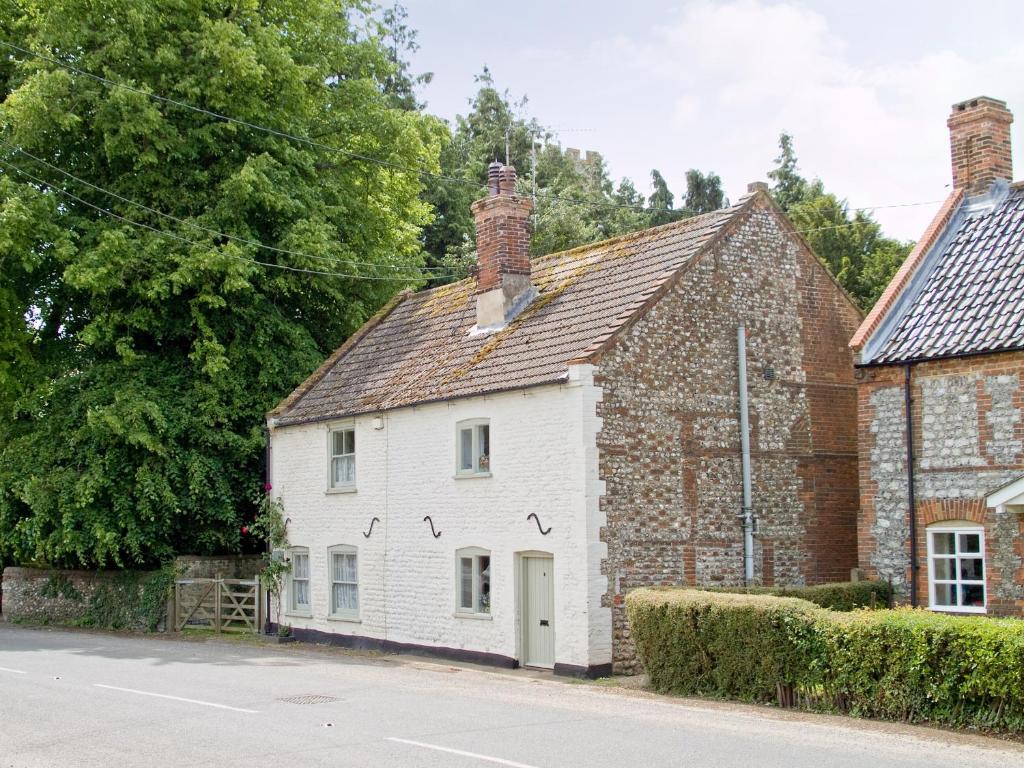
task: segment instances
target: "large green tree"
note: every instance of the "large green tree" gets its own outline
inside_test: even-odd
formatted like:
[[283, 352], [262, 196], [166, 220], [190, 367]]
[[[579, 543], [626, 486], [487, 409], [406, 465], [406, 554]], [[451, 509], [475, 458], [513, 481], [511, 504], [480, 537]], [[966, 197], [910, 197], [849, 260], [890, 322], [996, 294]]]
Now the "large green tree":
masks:
[[729, 205], [729, 202], [723, 191], [720, 177], [712, 172], [705, 174], [696, 169], [690, 169], [686, 175], [687, 190], [684, 203], [686, 211], [691, 215], [697, 215], [714, 211]]
[[[0, 558], [71, 565], [146, 564], [180, 551], [234, 550], [262, 474], [262, 415], [399, 287], [422, 282], [420, 228], [430, 220], [419, 174], [401, 168], [436, 170], [442, 126], [407, 107], [408, 72], [396, 68], [395, 31], [370, 6], [338, 0], [45, 0], [3, 0], [12, 13], [0, 22], [3, 39], [32, 53], [6, 48], [0, 61], [0, 380]], [[285, 137], [317, 137], [323, 148]]]
[[773, 182], [772, 194], [822, 262], [865, 311], [871, 308], [914, 245], [884, 236], [881, 227], [867, 211], [850, 211], [847, 202], [826, 191], [820, 179], [808, 180], [800, 175], [792, 137], [785, 133], [780, 136], [780, 153], [768, 175]]
[[440, 283], [465, 272], [474, 260], [474, 227], [469, 205], [483, 194], [488, 165], [495, 160], [511, 162], [519, 172], [520, 192], [536, 197], [531, 253], [539, 256], [712, 210], [727, 204], [717, 175], [691, 170], [687, 175], [687, 193], [684, 207], [674, 208], [675, 198], [661, 172], [652, 171], [652, 192], [648, 201], [628, 177], [613, 183], [603, 158], [597, 153], [570, 153], [559, 144], [554, 130], [546, 128], [538, 119], [526, 116], [527, 99], [513, 99], [507, 91], [500, 91], [486, 68], [476, 79], [477, 92], [469, 101], [467, 114], [458, 116], [451, 125], [441, 155], [442, 179], [433, 180], [423, 195], [436, 212], [435, 221], [424, 231], [424, 244], [432, 266], [446, 273], [435, 280]]

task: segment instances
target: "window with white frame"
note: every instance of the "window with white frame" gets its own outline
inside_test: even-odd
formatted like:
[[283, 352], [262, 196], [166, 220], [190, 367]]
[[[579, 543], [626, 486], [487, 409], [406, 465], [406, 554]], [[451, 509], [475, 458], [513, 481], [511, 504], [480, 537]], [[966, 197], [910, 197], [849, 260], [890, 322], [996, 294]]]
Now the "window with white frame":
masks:
[[966, 522], [950, 522], [936, 524], [928, 527], [927, 534], [929, 569], [929, 604], [933, 610], [964, 612], [984, 612], [986, 604], [984, 533], [982, 526]]
[[490, 473], [490, 442], [489, 421], [485, 419], [473, 419], [459, 422], [457, 426], [457, 475], [485, 475]]
[[457, 577], [457, 613], [490, 614], [491, 606], [491, 560], [489, 551], [478, 548], [465, 548], [456, 552]]
[[330, 594], [330, 615], [339, 618], [357, 618], [359, 611], [358, 570], [358, 555], [357, 548], [353, 546], [341, 545], [330, 548], [329, 555], [331, 587]]
[[292, 548], [290, 552], [291, 565], [289, 590], [288, 591], [288, 610], [295, 613], [307, 613], [311, 611], [310, 588], [310, 563], [308, 549], [302, 548]]
[[355, 461], [355, 432], [353, 427], [345, 427], [331, 430], [329, 439], [330, 457], [330, 488], [334, 489], [354, 487], [356, 466]]

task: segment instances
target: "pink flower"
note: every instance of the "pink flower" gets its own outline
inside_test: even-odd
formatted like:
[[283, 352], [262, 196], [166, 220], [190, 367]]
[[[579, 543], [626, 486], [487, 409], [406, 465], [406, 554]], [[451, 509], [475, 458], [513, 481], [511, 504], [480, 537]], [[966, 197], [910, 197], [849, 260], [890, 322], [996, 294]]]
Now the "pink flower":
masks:
[[243, 525], [241, 528], [241, 532], [244, 536], [249, 534], [249, 530], [248, 526]]
[[268, 492], [273, 489], [271, 488], [273, 487], [271, 483], [268, 482], [264, 484], [264, 489], [267, 493]]

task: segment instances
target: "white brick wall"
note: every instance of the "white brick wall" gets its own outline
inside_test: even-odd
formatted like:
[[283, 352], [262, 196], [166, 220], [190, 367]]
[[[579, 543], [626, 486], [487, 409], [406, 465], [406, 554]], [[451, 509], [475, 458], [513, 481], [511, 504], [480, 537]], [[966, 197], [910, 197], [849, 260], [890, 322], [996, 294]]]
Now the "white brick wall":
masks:
[[[599, 569], [606, 547], [598, 538], [603, 519], [597, 503], [601, 492], [595, 438], [601, 424], [594, 410], [601, 391], [593, 386], [591, 366], [574, 366], [569, 383], [402, 409], [383, 413], [384, 429], [373, 429], [374, 416], [356, 417], [356, 492], [326, 493], [328, 430], [344, 421], [272, 428], [272, 491], [284, 501], [291, 544], [310, 548], [312, 617], [282, 617], [294, 627], [521, 658], [518, 621], [517, 553], [540, 550], [555, 555], [555, 662], [576, 666], [611, 662], [611, 610], [599, 606], [607, 584]], [[470, 546], [491, 550], [491, 619], [455, 618], [455, 551]], [[359, 547], [360, 622], [330, 620], [327, 548], [340, 543]], [[455, 479], [456, 422], [471, 418], [490, 418], [492, 477]], [[534, 511], [551, 534], [543, 537], [534, 521], [526, 518]], [[423, 516], [430, 515], [441, 536], [435, 540]], [[363, 536], [374, 516], [380, 519], [369, 539]]]

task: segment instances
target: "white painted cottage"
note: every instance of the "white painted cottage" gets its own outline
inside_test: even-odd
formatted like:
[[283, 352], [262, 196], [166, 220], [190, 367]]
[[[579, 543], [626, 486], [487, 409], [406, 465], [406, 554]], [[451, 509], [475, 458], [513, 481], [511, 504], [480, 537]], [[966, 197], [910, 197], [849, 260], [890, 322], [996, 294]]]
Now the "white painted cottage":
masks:
[[[844, 344], [860, 317], [800, 241], [779, 234], [789, 225], [762, 189], [722, 211], [535, 260], [528, 260], [530, 199], [515, 195], [515, 170], [495, 165], [491, 168], [490, 195], [474, 204], [479, 262], [475, 277], [448, 286], [396, 296], [269, 415], [271, 480], [285, 507], [294, 568], [284, 595], [283, 618], [299, 638], [396, 651], [412, 650], [506, 666], [529, 665], [575, 675], [604, 675], [630, 647], [620, 599], [627, 589], [655, 579], [636, 569], [625, 548], [648, 535], [680, 562], [658, 567], [657, 583], [693, 583], [693, 562], [742, 578], [744, 536], [736, 514], [739, 508], [736, 358], [736, 321], [746, 313], [758, 372], [774, 354], [772, 381], [751, 386], [751, 408], [771, 408], [760, 394], [784, 397], [785, 422], [810, 430], [807, 400], [792, 394], [807, 384], [795, 344], [802, 340], [798, 284], [815, 283], [815, 307], [847, 324], [833, 335], [840, 359], [850, 362]], [[629, 474], [619, 467], [618, 430], [630, 431], [639, 462], [668, 453], [684, 430], [649, 431], [663, 412], [684, 418], [670, 400], [688, 386], [682, 366], [693, 365], [693, 382], [722, 366], [715, 445], [728, 444], [730, 490], [720, 498], [734, 499], [702, 550], [688, 520], [704, 503], [609, 481]], [[626, 521], [610, 520], [607, 509], [628, 508], [687, 521], [630, 533]], [[664, 313], [723, 310], [721, 328], [692, 327]], [[644, 414], [603, 415], [601, 403], [626, 392]], [[759, 579], [765, 564], [787, 550], [781, 528], [773, 555], [757, 550]], [[850, 551], [855, 551], [856, 493], [847, 509]], [[621, 352], [639, 334], [648, 342], [631, 358]], [[796, 451], [785, 437], [770, 437], [780, 453]], [[668, 476], [657, 468], [642, 473], [639, 484]], [[755, 315], [769, 309], [785, 316], [762, 324]], [[774, 386], [785, 377], [803, 380], [784, 389]], [[718, 280], [741, 267], [744, 280]], [[699, 491], [716, 488], [719, 470]], [[846, 400], [829, 397], [832, 414]], [[790, 506], [804, 503], [794, 487]], [[749, 280], [750, 296], [734, 287]], [[855, 445], [847, 456], [855, 469]], [[835, 446], [823, 448], [834, 461]]]

